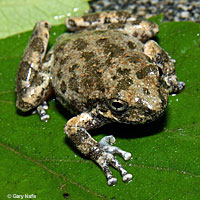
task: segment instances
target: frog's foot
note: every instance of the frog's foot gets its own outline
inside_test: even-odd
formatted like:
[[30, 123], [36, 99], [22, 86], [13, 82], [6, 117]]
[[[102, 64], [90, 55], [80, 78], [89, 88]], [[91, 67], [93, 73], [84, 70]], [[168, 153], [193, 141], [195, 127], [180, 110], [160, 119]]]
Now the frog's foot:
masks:
[[40, 105], [39, 105], [34, 113], [36, 113], [36, 111], [39, 115], [41, 120], [47, 122], [50, 117], [46, 112], [47, 109], [48, 111], [48, 105], [46, 101], [45, 101]]
[[178, 87], [177, 91], [179, 92], [184, 88], [185, 84], [183, 81], [179, 81], [177, 85], [177, 89]]
[[111, 136], [106, 136], [101, 139], [99, 143], [100, 145], [103, 149], [105, 151], [108, 153], [114, 154], [114, 153], [118, 154], [123, 157], [124, 160], [129, 160], [131, 157], [131, 153], [121, 150], [119, 147], [113, 146], [112, 146], [115, 142], [116, 141], [114, 136], [110, 135]]
[[107, 136], [102, 139], [99, 143], [100, 146], [103, 150], [103, 152], [96, 162], [100, 165], [104, 172], [106, 176], [108, 181], [108, 185], [114, 185], [117, 181], [118, 180], [114, 177], [113, 176], [111, 170], [110, 170], [108, 165], [110, 165], [117, 169], [121, 173], [123, 181], [126, 182], [130, 181], [132, 179], [132, 175], [127, 172], [116, 159], [113, 155], [114, 153], [118, 154], [123, 157], [124, 160], [129, 160], [131, 157], [131, 153], [124, 151], [119, 148], [115, 146], [110, 146], [115, 142], [115, 138], [111, 135], [112, 136]]
[[164, 79], [164, 81], [166, 85], [168, 88], [169, 93], [178, 93], [184, 88], [185, 84], [185, 83], [181, 81], [177, 81], [177, 77], [176, 75], [172, 75], [170, 76], [166, 76]]

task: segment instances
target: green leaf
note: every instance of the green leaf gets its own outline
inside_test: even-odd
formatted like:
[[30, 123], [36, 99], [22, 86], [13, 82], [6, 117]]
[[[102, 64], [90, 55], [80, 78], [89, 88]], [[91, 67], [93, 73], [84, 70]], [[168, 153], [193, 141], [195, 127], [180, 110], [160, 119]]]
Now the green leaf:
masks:
[[154, 22], [155, 23], [159, 24], [158, 25], [162, 24], [160, 23], [163, 22], [164, 15], [162, 13], [156, 16], [151, 17], [149, 20]]
[[[18, 65], [31, 32], [28, 32], [5, 39], [0, 40], [0, 124], [1, 131], [0, 136], [0, 199], [7, 199], [6, 194], [36, 194], [38, 199], [62, 199], [66, 198], [71, 199], [159, 199], [171, 199], [175, 200], [184, 199], [199, 199], [200, 193], [200, 90], [199, 76], [200, 72], [200, 47], [200, 24], [189, 22], [171, 22], [167, 23], [160, 23], [160, 31], [156, 39], [159, 43], [176, 61], [176, 69], [179, 80], [185, 81], [186, 85], [184, 90], [178, 95], [169, 97], [169, 105], [165, 115], [154, 123], [140, 126], [117, 124], [106, 125], [100, 129], [91, 132], [98, 141], [105, 135], [111, 134], [115, 135], [119, 147], [132, 153], [134, 159], [126, 162], [118, 157], [119, 160], [128, 171], [134, 175], [134, 180], [129, 183], [123, 183], [118, 172], [113, 170], [114, 175], [119, 179], [115, 187], [109, 187], [103, 173], [93, 162], [84, 157], [70, 145], [64, 133], [63, 128], [67, 120], [71, 117], [68, 111], [62, 110], [58, 103], [52, 99], [49, 103], [50, 107], [48, 111], [52, 118], [46, 123], [41, 122], [37, 115], [23, 114], [15, 108], [15, 77]], [[63, 24], [52, 28], [50, 46], [55, 42], [55, 38], [66, 30]]]
[[73, 16], [79, 16], [85, 13], [89, 8], [87, 0], [56, 0], [58, 1], [52, 0], [8, 0], [0, 0], [0, 28], [1, 26], [0, 33], [0, 38], [4, 38], [8, 36], [27, 31], [32, 29], [34, 25], [37, 21], [43, 20], [47, 20], [53, 25], [57, 25], [63, 23], [66, 17]]

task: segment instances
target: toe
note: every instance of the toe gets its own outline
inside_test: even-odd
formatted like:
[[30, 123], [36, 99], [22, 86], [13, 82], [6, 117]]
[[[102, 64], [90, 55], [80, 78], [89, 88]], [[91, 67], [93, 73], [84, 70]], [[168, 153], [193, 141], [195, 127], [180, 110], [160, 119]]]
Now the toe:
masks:
[[128, 160], [131, 159], [131, 155], [132, 157], [131, 153], [127, 152], [125, 153], [124, 153], [123, 157], [126, 162]]
[[132, 180], [133, 177], [132, 174], [127, 174], [122, 177], [122, 178], [124, 182], [130, 182], [128, 181]]
[[115, 184], [117, 181], [117, 179], [113, 177], [109, 179], [108, 180], [108, 185], [111, 186], [115, 185]]

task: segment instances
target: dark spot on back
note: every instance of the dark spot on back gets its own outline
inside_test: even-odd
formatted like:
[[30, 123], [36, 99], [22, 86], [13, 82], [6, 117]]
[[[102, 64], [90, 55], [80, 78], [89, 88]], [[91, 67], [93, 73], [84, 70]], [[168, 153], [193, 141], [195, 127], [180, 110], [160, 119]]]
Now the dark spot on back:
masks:
[[111, 57], [117, 57], [123, 54], [124, 50], [123, 48], [119, 46], [108, 42], [109, 43], [106, 43], [103, 45], [104, 49], [104, 53], [106, 54], [110, 54]]
[[95, 54], [92, 52], [83, 52], [82, 54], [82, 58], [86, 58], [85, 59], [86, 62], [90, 60], [90, 59], [95, 57]]
[[69, 88], [72, 90], [77, 92], [78, 93], [79, 86], [77, 80], [77, 78], [75, 77], [71, 77], [69, 80]]
[[77, 64], [75, 64], [69, 67], [69, 72], [74, 72], [74, 70], [79, 68], [79, 65]]
[[136, 48], [136, 44], [130, 41], [127, 43], [127, 44], [130, 49], [135, 49]]
[[112, 57], [116, 57], [122, 54], [123, 54], [124, 50], [124, 48], [122, 48], [122, 47], [112, 43], [110, 43], [108, 38], [104, 37], [101, 38], [96, 41], [97, 45], [102, 45], [104, 48], [104, 52], [106, 55], [110, 53], [111, 58]]
[[101, 69], [105, 66], [104, 65], [102, 66], [99, 62], [99, 60], [93, 59], [91, 59], [91, 60], [87, 62], [85, 70], [85, 76], [82, 80], [82, 85], [84, 85], [86, 89], [86, 91], [94, 91], [98, 90], [103, 92], [105, 91], [103, 82], [102, 81], [102, 72], [98, 70]]
[[82, 50], [86, 48], [88, 44], [82, 39], [78, 38], [80, 39], [75, 40], [74, 43], [73, 48], [75, 49]]
[[128, 76], [130, 72], [130, 69], [128, 69], [119, 68], [117, 69], [117, 73], [118, 73], [124, 76], [126, 76], [124, 75]]

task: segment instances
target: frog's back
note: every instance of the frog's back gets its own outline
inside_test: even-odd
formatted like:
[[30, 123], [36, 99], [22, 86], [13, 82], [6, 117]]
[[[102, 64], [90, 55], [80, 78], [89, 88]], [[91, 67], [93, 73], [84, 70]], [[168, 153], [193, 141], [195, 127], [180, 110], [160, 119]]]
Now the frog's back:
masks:
[[[141, 56], [145, 56], [141, 53], [143, 50], [143, 44], [136, 39], [120, 32], [111, 30], [109, 31], [87, 31], [70, 35], [70, 40], [68, 34], [61, 36], [54, 48], [54, 66], [52, 69], [52, 83], [59, 101], [66, 107], [74, 107], [75, 110], [82, 112], [90, 109], [93, 104], [111, 94], [112, 88], [115, 88], [118, 84], [118, 78], [117, 73], [124, 75], [128, 73], [127, 75], [135, 74], [135, 68], [129, 65], [130, 61], [133, 63], [137, 61]], [[123, 71], [124, 64], [129, 69]], [[132, 55], [135, 51], [137, 55]], [[131, 77], [132, 81], [135, 79]], [[133, 72], [129, 71], [133, 69]], [[123, 76], [119, 79], [123, 79]]]

